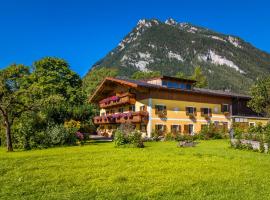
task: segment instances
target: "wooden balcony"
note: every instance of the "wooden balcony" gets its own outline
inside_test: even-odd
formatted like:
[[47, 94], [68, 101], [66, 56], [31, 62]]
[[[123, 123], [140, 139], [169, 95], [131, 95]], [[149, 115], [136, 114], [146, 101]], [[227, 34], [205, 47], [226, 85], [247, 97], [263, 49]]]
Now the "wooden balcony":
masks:
[[148, 121], [148, 112], [142, 111], [138, 111], [140, 112], [136, 112], [120, 113], [103, 116], [100, 116], [94, 117], [94, 124], [113, 124], [130, 123], [147, 123]]
[[130, 93], [125, 93], [123, 94], [122, 94], [106, 98], [99, 102], [100, 109], [101, 108], [108, 108], [120, 106], [127, 104], [135, 104], [136, 102], [135, 95]]

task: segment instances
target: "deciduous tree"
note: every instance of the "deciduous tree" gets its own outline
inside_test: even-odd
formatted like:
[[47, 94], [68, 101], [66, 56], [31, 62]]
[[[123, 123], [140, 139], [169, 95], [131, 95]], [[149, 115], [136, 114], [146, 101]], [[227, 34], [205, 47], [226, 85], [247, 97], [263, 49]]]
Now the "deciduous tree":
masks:
[[11, 128], [14, 122], [15, 118], [19, 117], [22, 113], [30, 108], [28, 102], [29, 98], [26, 98], [27, 90], [26, 78], [29, 74], [29, 69], [22, 65], [11, 65], [5, 69], [0, 71], [0, 116], [2, 117], [2, 121], [4, 125], [6, 134], [6, 139], [7, 151], [13, 151], [12, 139]]

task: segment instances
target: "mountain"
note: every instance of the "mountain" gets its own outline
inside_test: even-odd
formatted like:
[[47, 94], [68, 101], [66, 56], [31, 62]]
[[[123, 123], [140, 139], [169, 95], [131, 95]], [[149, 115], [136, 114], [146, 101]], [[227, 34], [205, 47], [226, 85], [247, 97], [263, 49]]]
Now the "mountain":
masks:
[[181, 71], [187, 75], [191, 74], [196, 66], [201, 66], [203, 73], [207, 76], [209, 84], [209, 88], [214, 89], [232, 90], [232, 91], [245, 93], [258, 77], [263, 76], [270, 73], [270, 54], [260, 50], [236, 36], [222, 34], [205, 28], [193, 25], [189, 23], [179, 23], [173, 19], [169, 19], [164, 22], [154, 19], [149, 20], [143, 19], [138, 22], [136, 27], [121, 41], [117, 47], [110, 52], [102, 59], [93, 65], [91, 69], [106, 67], [118, 69], [118, 76], [130, 77], [135, 71], [159, 71], [164, 75], [174, 76], [177, 72]]

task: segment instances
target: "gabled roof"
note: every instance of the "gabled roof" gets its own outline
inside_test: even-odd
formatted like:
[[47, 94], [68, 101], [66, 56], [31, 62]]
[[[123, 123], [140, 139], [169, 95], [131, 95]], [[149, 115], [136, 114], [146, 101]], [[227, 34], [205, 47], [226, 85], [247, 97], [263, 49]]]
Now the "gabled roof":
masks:
[[102, 90], [106, 82], [116, 83], [127, 87], [134, 88], [146, 88], [155, 89], [168, 90], [174, 92], [183, 92], [195, 94], [200, 94], [204, 95], [217, 96], [226, 97], [237, 98], [250, 99], [251, 97], [247, 95], [230, 92], [219, 90], [215, 90], [199, 88], [194, 88], [191, 90], [184, 89], [170, 88], [164, 86], [152, 84], [148, 83], [144, 81], [126, 79], [118, 78], [114, 78], [108, 77], [104, 79], [104, 80], [97, 89], [94, 94], [90, 97], [89, 102], [93, 102], [98, 93], [102, 92]]

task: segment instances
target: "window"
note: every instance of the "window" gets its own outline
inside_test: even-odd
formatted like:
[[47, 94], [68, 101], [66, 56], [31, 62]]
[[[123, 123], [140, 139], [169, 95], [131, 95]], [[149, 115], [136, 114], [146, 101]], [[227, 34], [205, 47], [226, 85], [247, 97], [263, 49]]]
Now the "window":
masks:
[[102, 111], [101, 116], [105, 116], [105, 113], [103, 112]]
[[142, 132], [146, 132], [146, 125], [144, 124], [140, 124], [140, 129]]
[[219, 125], [219, 121], [214, 121], [214, 125], [217, 126]]
[[249, 126], [251, 127], [255, 127], [255, 122], [249, 122]]
[[201, 108], [201, 115], [204, 116], [210, 116], [211, 112], [211, 109], [209, 108]]
[[174, 133], [180, 133], [181, 131], [181, 126], [179, 125], [171, 125], [171, 132]]
[[164, 105], [155, 105], [155, 109], [157, 112], [166, 110], [166, 106]]
[[196, 110], [196, 108], [194, 107], [186, 107], [186, 113], [187, 115], [194, 114], [195, 114]]
[[247, 122], [249, 121], [245, 118], [235, 118], [234, 121], [237, 122]]
[[121, 106], [118, 110], [119, 113], [123, 113], [124, 112], [124, 108], [122, 107]]
[[192, 124], [186, 124], [188, 125], [184, 125], [184, 133], [191, 135], [194, 135], [194, 125]]
[[106, 114], [107, 115], [109, 115], [109, 111], [107, 109]]
[[221, 111], [224, 112], [229, 112], [229, 105], [227, 104], [222, 104], [221, 107]]
[[129, 107], [129, 111], [135, 112], [135, 105], [130, 105]]
[[146, 111], [146, 106], [140, 106], [140, 111]]
[[163, 86], [167, 87], [167, 81], [162, 81], [162, 86]]
[[155, 131], [157, 131], [159, 133], [164, 133], [166, 130], [166, 126], [161, 124], [156, 124], [155, 127]]
[[180, 83], [180, 87], [179, 85], [180, 89], [185, 89], [186, 88], [186, 84], [182, 83]]
[[178, 88], [178, 84], [179, 83], [175, 82], [168, 81], [167, 84], [168, 87], [171, 88]]
[[191, 84], [186, 84], [186, 89], [191, 90]]
[[111, 114], [115, 113], [115, 110], [111, 110], [110, 112]]

